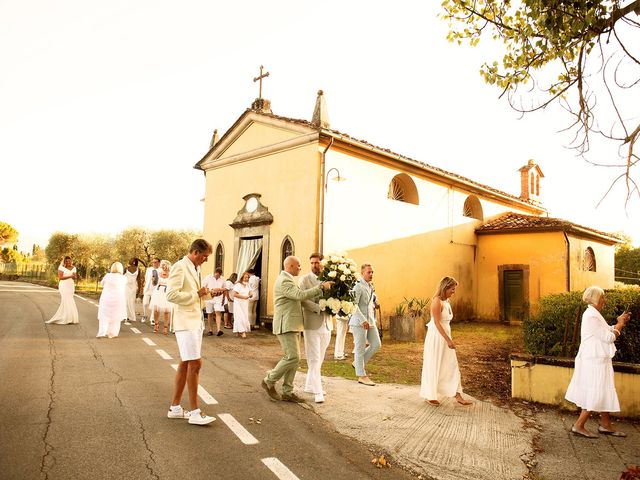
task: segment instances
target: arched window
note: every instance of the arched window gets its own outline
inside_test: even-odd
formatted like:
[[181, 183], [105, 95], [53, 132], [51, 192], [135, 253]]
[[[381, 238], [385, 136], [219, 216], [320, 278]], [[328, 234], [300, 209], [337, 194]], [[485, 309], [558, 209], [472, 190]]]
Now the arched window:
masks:
[[472, 218], [483, 221], [483, 212], [481, 204], [478, 198], [474, 195], [469, 195], [466, 199], [464, 203], [463, 210], [463, 216]]
[[389, 185], [388, 196], [389, 199], [417, 205], [420, 203], [416, 186], [413, 180], [409, 175], [403, 173], [394, 176]]
[[221, 241], [219, 241], [215, 251], [215, 268], [224, 268], [224, 249], [223, 245]]
[[595, 272], [596, 270], [596, 260], [594, 252], [592, 248], [591, 247], [587, 247], [585, 251], [584, 260], [584, 270], [586, 271], [590, 271]]
[[281, 246], [281, 264], [283, 267], [284, 261], [287, 257], [295, 254], [295, 250], [293, 240], [287, 235], [284, 239]]

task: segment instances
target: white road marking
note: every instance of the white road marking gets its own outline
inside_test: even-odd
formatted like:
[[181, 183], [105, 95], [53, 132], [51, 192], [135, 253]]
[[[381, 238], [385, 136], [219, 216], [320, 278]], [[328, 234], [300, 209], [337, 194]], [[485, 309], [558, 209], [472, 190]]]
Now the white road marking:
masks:
[[281, 462], [276, 458], [272, 457], [260, 459], [280, 480], [299, 480], [299, 478], [295, 475]]
[[130, 327], [130, 329], [133, 333], [137, 334], [141, 334], [141, 331], [134, 327]]
[[156, 344], [150, 339], [146, 337], [143, 337], [142, 339], [147, 345], [152, 346], [156, 346]]
[[168, 360], [172, 360], [172, 358], [168, 353], [161, 349], [157, 349], [155, 350], [163, 359]]
[[[210, 405], [215, 405], [220, 403], [212, 396], [200, 385], [198, 385], [198, 394], [203, 401], [207, 404]], [[177, 371], [179, 364], [171, 364], [172, 368]]]
[[58, 291], [56, 290], [33, 289], [21, 288], [6, 288], [2, 287], [1, 289], [0, 287], [0, 293], [5, 292], [9, 292], [30, 293], [58, 293]]
[[51, 290], [58, 291], [55, 289], [53, 289], [49, 287], [36, 285], [37, 284], [15, 284], [11, 285], [5, 284], [0, 284], [0, 289], [10, 288], [23, 289], [32, 289], [47, 290]]
[[218, 404], [218, 401], [213, 397], [200, 385], [198, 385], [198, 394], [203, 401], [207, 404], [210, 405], [214, 405]]
[[260, 442], [244, 428], [233, 416], [229, 414], [224, 413], [222, 414], [218, 414], [218, 416], [229, 428], [244, 444], [249, 445], [254, 445]]

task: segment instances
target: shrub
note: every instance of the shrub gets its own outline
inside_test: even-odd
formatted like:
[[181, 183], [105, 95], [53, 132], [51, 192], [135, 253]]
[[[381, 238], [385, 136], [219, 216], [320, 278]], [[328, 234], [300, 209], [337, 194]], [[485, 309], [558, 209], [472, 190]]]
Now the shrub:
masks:
[[[540, 299], [538, 313], [530, 319], [524, 322], [523, 329], [525, 347], [528, 352], [535, 355], [562, 356], [570, 356], [576, 353], [580, 340], [580, 333], [578, 328], [575, 346], [572, 352], [573, 336], [577, 317], [579, 322], [587, 305], [581, 300], [582, 292], [571, 292], [559, 294], [550, 295]], [[611, 324], [615, 324], [615, 318], [621, 314], [628, 305], [631, 312], [631, 319], [616, 342], [617, 352], [613, 360], [623, 362], [640, 363], [640, 289], [631, 287], [605, 291], [606, 301], [602, 313], [604, 318]]]

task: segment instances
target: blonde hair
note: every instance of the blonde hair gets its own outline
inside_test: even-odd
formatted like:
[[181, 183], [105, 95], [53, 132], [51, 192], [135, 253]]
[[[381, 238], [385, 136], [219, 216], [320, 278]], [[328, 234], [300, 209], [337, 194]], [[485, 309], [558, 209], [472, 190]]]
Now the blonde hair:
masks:
[[446, 276], [441, 279], [435, 292], [432, 298], [438, 297], [443, 300], [445, 299], [445, 291], [450, 288], [458, 285], [457, 280], [452, 277]]
[[171, 267], [171, 263], [167, 260], [161, 260], [160, 262], [160, 266], [161, 268], [166, 265], [169, 269]]
[[361, 266], [361, 273], [364, 272], [364, 271], [367, 267], [371, 267], [372, 269], [372, 265], [369, 263], [363, 263]]
[[110, 268], [110, 272], [113, 273], [117, 273], [122, 274], [124, 270], [122, 263], [118, 262], [114, 262], [111, 266]]
[[604, 295], [604, 291], [601, 287], [595, 286], [589, 286], [584, 292], [582, 298], [583, 301], [589, 304], [596, 305]]

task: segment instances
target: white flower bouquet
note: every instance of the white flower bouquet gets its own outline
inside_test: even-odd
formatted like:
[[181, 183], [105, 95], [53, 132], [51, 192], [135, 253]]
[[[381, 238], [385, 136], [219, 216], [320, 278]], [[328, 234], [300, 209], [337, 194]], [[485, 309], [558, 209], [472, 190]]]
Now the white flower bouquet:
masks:
[[355, 309], [353, 292], [353, 288], [358, 280], [357, 265], [352, 259], [348, 258], [346, 252], [328, 254], [321, 262], [323, 268], [319, 276], [320, 281], [330, 281], [334, 282], [332, 287], [324, 292], [323, 297], [319, 302], [321, 311], [331, 315], [345, 316], [349, 316]]

